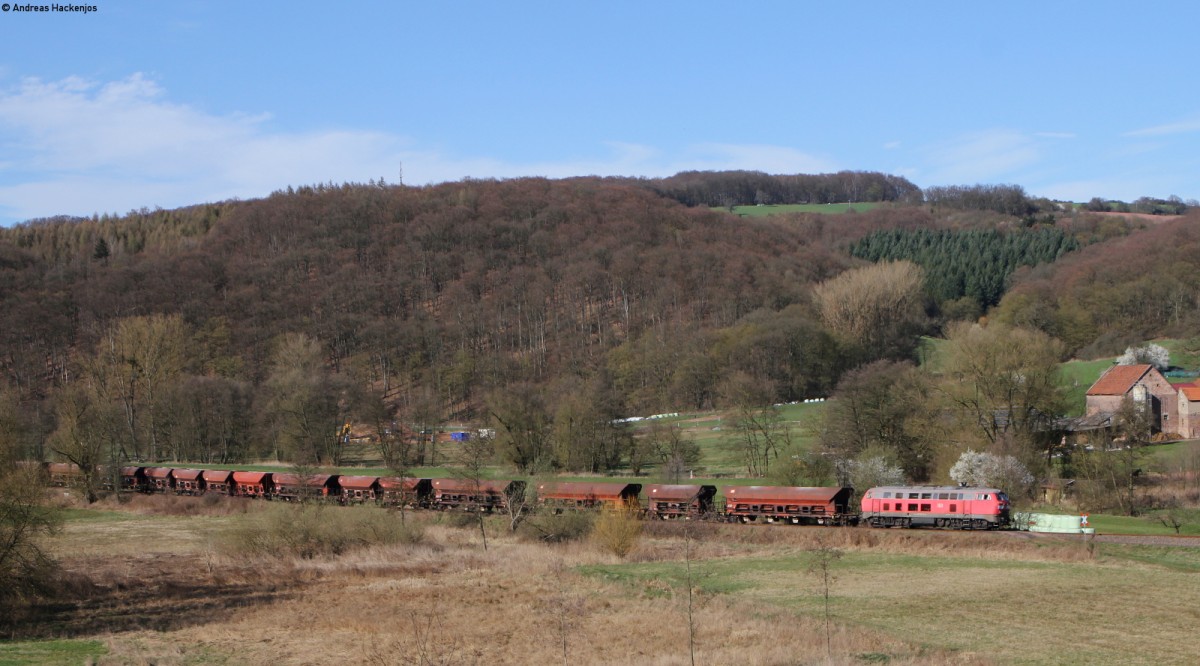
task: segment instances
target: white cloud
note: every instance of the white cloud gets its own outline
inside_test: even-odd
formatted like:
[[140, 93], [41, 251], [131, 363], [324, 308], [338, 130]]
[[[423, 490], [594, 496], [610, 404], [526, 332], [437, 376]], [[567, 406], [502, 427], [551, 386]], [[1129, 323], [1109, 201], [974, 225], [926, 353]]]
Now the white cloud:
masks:
[[361, 182], [380, 177], [395, 183], [403, 169], [405, 183], [422, 184], [480, 177], [611, 175], [665, 176], [684, 170], [754, 169], [777, 173], [835, 171], [832, 161], [783, 146], [699, 143], [668, 156], [653, 146], [618, 142], [603, 143], [600, 156], [525, 163], [475, 156], [455, 155], [393, 133], [339, 128], [286, 133], [272, 128], [272, 117], [265, 113], [220, 115], [170, 101], [162, 86], [139, 73], [117, 81], [99, 82], [73, 77], [51, 82], [28, 78], [12, 89], [0, 91], [0, 144], [5, 154], [0, 171], [0, 224], [60, 214], [89, 215], [94, 212], [123, 212], [140, 207], [171, 207], [226, 199], [259, 197], [286, 186], [330, 182]]
[[1187, 120], [1143, 128], [1127, 132], [1123, 135], [1129, 137], [1156, 137], [1195, 132], [1200, 131], [1200, 118], [1193, 118]]
[[922, 178], [927, 184], [936, 185], [991, 183], [1011, 177], [1019, 170], [1030, 166], [1040, 160], [1040, 153], [1036, 141], [1022, 132], [1005, 129], [993, 129], [961, 136], [924, 150], [928, 167]]

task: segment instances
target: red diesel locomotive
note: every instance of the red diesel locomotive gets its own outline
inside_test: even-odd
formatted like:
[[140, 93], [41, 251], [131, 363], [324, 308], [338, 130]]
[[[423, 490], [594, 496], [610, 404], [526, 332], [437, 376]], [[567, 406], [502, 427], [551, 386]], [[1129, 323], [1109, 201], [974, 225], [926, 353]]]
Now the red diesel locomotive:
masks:
[[861, 522], [873, 527], [928, 527], [958, 529], [993, 529], [1009, 526], [1011, 505], [1004, 491], [994, 488], [939, 486], [883, 486], [869, 489], [863, 496], [860, 517]]

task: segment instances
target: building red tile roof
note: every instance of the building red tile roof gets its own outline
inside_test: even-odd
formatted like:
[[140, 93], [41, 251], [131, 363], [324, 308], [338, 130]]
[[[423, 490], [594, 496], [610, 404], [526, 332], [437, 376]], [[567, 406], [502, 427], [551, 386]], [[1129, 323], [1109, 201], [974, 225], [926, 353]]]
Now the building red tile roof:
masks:
[[1189, 386], [1187, 387], [1179, 387], [1189, 401], [1200, 401], [1200, 387]]
[[1088, 390], [1086, 395], [1124, 395], [1129, 392], [1133, 385], [1152, 369], [1152, 365], [1146, 364], [1137, 365], [1120, 365], [1114, 366], [1104, 373]]

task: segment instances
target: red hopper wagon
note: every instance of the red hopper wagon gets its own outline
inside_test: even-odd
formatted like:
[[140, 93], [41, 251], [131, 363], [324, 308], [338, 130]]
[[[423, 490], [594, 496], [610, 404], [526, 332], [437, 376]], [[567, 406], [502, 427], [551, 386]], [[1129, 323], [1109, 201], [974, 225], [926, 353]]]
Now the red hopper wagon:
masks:
[[850, 511], [852, 489], [847, 487], [787, 487], [765, 486], [734, 486], [725, 488], [725, 514], [728, 520], [739, 520], [743, 523], [761, 521], [769, 523], [779, 521], [797, 524], [837, 525], [855, 524], [855, 517]]

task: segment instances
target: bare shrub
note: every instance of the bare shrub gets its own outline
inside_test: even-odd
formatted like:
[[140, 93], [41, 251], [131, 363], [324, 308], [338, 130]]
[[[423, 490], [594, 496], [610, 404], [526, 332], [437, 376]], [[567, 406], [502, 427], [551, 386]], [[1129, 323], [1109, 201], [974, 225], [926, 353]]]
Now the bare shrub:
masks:
[[[424, 537], [424, 527], [417, 521], [400, 521], [388, 513], [370, 509], [336, 509], [320, 505], [302, 504], [298, 505], [276, 505], [239, 523], [226, 536], [221, 549], [228, 554], [278, 557], [289, 556], [310, 559], [321, 556], [340, 555], [348, 551], [374, 545], [409, 544], [420, 543]], [[336, 520], [329, 511], [337, 511]]]
[[518, 528], [517, 533], [522, 539], [554, 543], [563, 543], [582, 539], [592, 532], [595, 516], [591, 512], [567, 511], [559, 514], [549, 513], [537, 514], [522, 522]]
[[[54, 584], [58, 566], [41, 547], [40, 536], [55, 530], [58, 524], [57, 513], [45, 506], [45, 496], [35, 473], [28, 470], [15, 470], [7, 473], [0, 469], [0, 609], [22, 602], [50, 591]], [[1, 618], [8, 613], [0, 613]]]
[[596, 521], [592, 531], [593, 539], [604, 548], [620, 558], [625, 558], [636, 546], [641, 535], [644, 524], [641, 519], [637, 509], [630, 507], [604, 510]]

